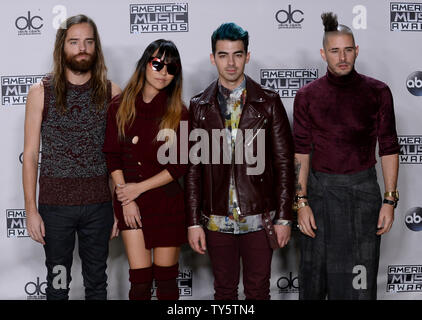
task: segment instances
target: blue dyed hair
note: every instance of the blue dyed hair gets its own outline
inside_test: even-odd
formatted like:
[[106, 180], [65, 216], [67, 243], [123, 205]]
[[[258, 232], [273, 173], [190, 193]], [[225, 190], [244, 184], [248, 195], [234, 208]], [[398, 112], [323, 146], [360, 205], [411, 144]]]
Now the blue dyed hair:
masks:
[[236, 24], [231, 22], [232, 23], [224, 23], [219, 26], [213, 33], [211, 37], [212, 51], [215, 55], [216, 47], [216, 42], [219, 40], [226, 40], [235, 41], [239, 40], [243, 41], [244, 46], [244, 50], [246, 53], [248, 52], [249, 36], [248, 32]]

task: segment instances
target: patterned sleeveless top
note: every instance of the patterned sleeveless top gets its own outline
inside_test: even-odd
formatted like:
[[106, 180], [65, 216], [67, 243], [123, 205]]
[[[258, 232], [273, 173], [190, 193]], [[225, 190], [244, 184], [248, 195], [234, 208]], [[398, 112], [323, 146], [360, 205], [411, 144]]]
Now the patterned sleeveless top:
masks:
[[[67, 83], [67, 96], [66, 111], [63, 115], [55, 109], [56, 100], [51, 75], [43, 78], [44, 92], [44, 103], [43, 118], [41, 128], [42, 148], [39, 184], [39, 204], [54, 205], [84, 205], [111, 201], [111, 196], [108, 184], [108, 176], [105, 158], [102, 149], [104, 141], [106, 124], [107, 107], [99, 111], [91, 102], [91, 80], [82, 85], [75, 85]], [[111, 97], [111, 82], [108, 80], [108, 93], [107, 106]]]

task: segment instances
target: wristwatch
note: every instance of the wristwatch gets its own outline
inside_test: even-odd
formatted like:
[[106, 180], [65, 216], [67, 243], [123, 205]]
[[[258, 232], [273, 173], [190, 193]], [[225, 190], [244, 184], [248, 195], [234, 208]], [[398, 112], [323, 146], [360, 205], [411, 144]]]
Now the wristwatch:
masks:
[[[385, 203], [391, 205], [395, 208], [396, 208], [399, 200], [399, 194], [398, 190], [394, 190], [396, 191], [392, 191], [386, 192], [384, 194], [384, 198], [383, 203]], [[388, 197], [392, 197], [395, 199], [393, 200], [384, 199]]]
[[394, 200], [394, 201], [386, 199], [385, 200], [384, 198], [383, 203], [391, 205], [395, 208], [397, 207], [398, 200]]
[[308, 196], [304, 195], [300, 195], [296, 194], [295, 197], [295, 202], [298, 202], [300, 200], [308, 199]]

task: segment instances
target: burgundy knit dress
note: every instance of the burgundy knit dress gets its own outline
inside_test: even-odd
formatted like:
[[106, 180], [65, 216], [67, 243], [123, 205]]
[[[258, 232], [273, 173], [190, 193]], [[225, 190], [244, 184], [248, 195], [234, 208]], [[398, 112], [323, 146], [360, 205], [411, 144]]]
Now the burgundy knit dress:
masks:
[[[143, 193], [135, 200], [139, 208], [146, 248], [177, 246], [187, 242], [183, 190], [178, 181], [185, 173], [187, 169], [187, 164], [180, 164], [180, 124], [177, 132], [178, 146], [177, 151], [178, 155], [177, 164], [160, 164], [157, 158], [158, 149], [164, 142], [157, 142], [156, 137], [158, 133], [160, 121], [166, 111], [167, 101], [167, 93], [163, 90], [149, 103], [144, 103], [141, 92], [136, 99], [136, 117], [132, 125], [126, 128], [126, 136], [123, 140], [118, 138], [118, 131], [116, 121], [116, 115], [119, 104], [119, 95], [111, 101], [108, 111], [106, 133], [103, 151], [106, 155], [107, 165], [109, 173], [119, 169], [123, 171], [125, 182], [140, 182], [154, 176], [166, 168], [174, 180], [168, 184]], [[115, 194], [113, 204], [119, 230], [126, 230], [130, 229], [124, 222], [122, 207]], [[188, 121], [188, 113], [186, 107], [183, 107], [181, 121]]]

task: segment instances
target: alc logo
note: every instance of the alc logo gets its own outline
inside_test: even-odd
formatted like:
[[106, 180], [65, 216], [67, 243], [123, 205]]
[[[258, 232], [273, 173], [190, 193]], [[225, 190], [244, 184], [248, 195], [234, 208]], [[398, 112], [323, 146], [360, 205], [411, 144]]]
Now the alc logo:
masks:
[[25, 16], [21, 16], [17, 18], [15, 22], [15, 26], [21, 31], [26, 30], [37, 30], [41, 29], [43, 26], [42, 20], [43, 21], [42, 17], [38, 16], [35, 16], [31, 17], [31, 12], [29, 11], [28, 10], [26, 18]]
[[40, 282], [40, 278], [38, 276], [37, 278], [37, 282], [28, 282], [25, 286], [25, 291], [28, 296], [43, 296], [47, 293], [45, 291], [47, 284], [47, 282]]
[[291, 293], [298, 292], [299, 290], [299, 281], [297, 276], [295, 277], [294, 278], [292, 272], [289, 272], [289, 276], [284, 276], [279, 278], [277, 282], [277, 286], [279, 290], [279, 293]]
[[42, 17], [38, 15], [32, 15], [30, 11], [27, 11], [27, 15], [19, 16], [15, 21], [15, 25], [18, 30], [18, 35], [40, 35], [41, 33], [41, 28], [44, 26]]
[[277, 21], [279, 24], [279, 28], [289, 28], [287, 29], [296, 28], [301, 28], [301, 24], [304, 20], [303, 16], [304, 12], [300, 10], [292, 10], [292, 5], [288, 5], [288, 10], [281, 10], [277, 11], [275, 17]]

